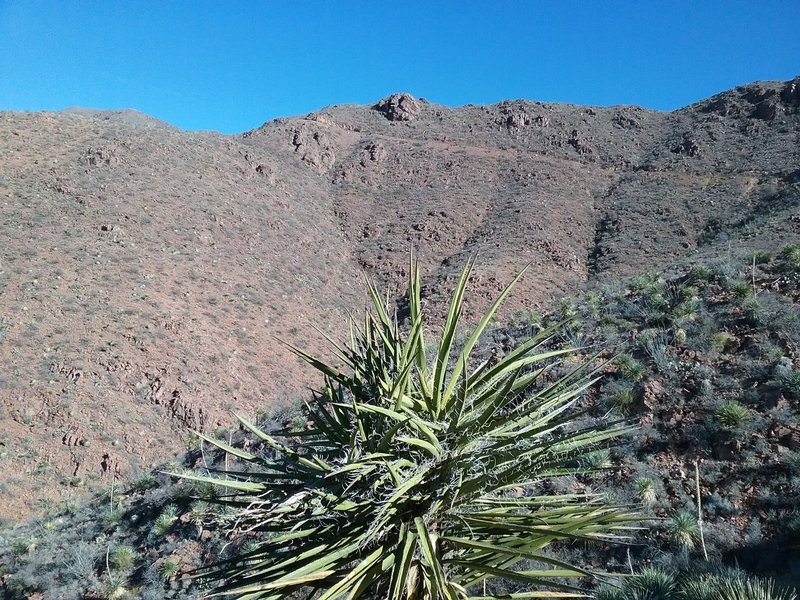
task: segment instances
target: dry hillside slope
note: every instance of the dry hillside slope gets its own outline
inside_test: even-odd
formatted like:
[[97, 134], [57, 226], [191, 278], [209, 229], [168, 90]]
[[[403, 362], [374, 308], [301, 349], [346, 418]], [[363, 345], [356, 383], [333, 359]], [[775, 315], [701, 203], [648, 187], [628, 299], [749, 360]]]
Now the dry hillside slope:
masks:
[[599, 108], [512, 101], [490, 106], [443, 107], [399, 93], [371, 107], [334, 106], [301, 118], [278, 119], [240, 136], [182, 131], [134, 111], [71, 110], [58, 113], [0, 113], [0, 382], [0, 479], [4, 492], [3, 516], [22, 516], [41, 503], [75, 494], [75, 487], [135, 473], [142, 466], [181, 449], [188, 427], [207, 431], [228, 424], [231, 408], [247, 412], [302, 396], [310, 374], [276, 337], [318, 352], [326, 346], [312, 326], [337, 337], [347, 314], [363, 304], [361, 272], [396, 287], [403, 284], [409, 249], [415, 248], [423, 264], [429, 310], [436, 311], [449, 284], [471, 254], [480, 253], [474, 296], [485, 303], [526, 263], [532, 268], [506, 307], [507, 314], [548, 301], [589, 280], [615, 277], [743, 247], [773, 248], [800, 236], [800, 77], [794, 81], [750, 84], [669, 114], [632, 107]]

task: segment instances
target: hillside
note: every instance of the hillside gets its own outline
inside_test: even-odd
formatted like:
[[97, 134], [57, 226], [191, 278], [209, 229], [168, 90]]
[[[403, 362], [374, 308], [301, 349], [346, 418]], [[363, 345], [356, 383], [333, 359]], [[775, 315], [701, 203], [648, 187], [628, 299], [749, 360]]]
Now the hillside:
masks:
[[[767, 575], [783, 586], [800, 586], [800, 520], [796, 499], [800, 490], [800, 304], [800, 243], [773, 254], [761, 251], [743, 256], [728, 255], [707, 264], [701, 261], [666, 279], [655, 271], [597, 286], [552, 304], [551, 309], [516, 317], [514, 324], [493, 328], [477, 345], [478, 361], [512, 349], [553, 322], [567, 322], [552, 344], [585, 347], [578, 361], [588, 361], [596, 348], [602, 350], [605, 376], [578, 404], [576, 425], [626, 419], [637, 428], [614, 448], [584, 454], [582, 464], [586, 472], [535, 481], [531, 493], [568, 494], [599, 492], [614, 501], [637, 507], [644, 518], [630, 545], [609, 547], [563, 542], [551, 556], [601, 572], [622, 572], [657, 567], [683, 585], [719, 573], [723, 564], [736, 577]], [[237, 512], [224, 505], [211, 486], [170, 477], [167, 472], [208, 476], [220, 469], [242, 470], [245, 464], [226, 458], [209, 444], [194, 444], [187, 454], [133, 480], [109, 483], [89, 502], [67, 502], [52, 507], [25, 525], [0, 531], [0, 590], [10, 598], [194, 598], [208, 590], [210, 582], [194, 578], [195, 568], [256, 549], [264, 534], [240, 526]], [[261, 415], [259, 425], [290, 443], [299, 439], [285, 434], [296, 427], [307, 432], [308, 422], [298, 403]], [[270, 455], [260, 440], [242, 430], [222, 435], [238, 449]], [[633, 579], [627, 578], [622, 591], [605, 589], [604, 600], [633, 600]], [[694, 473], [696, 463], [704, 528], [702, 550], [696, 522], [698, 491]], [[658, 598], [687, 600], [686, 596], [664, 593]], [[693, 595], [692, 600], [712, 599], [712, 595]], [[586, 581], [587, 588], [597, 592], [596, 582]]]
[[631, 107], [600, 108], [512, 101], [490, 106], [442, 107], [400, 93], [371, 107], [334, 106], [304, 117], [274, 120], [240, 136], [181, 131], [134, 111], [71, 110], [60, 113], [0, 113], [0, 359], [6, 367], [0, 375], [0, 478], [5, 501], [0, 514], [14, 520], [80, 494], [81, 489], [128, 478], [184, 449], [189, 428], [210, 432], [229, 426], [231, 408], [252, 414], [302, 397], [310, 374], [276, 337], [317, 353], [327, 351], [321, 332], [338, 337], [344, 317], [363, 305], [362, 272], [401, 291], [410, 249], [414, 248], [423, 266], [428, 310], [435, 313], [469, 255], [480, 254], [472, 310], [479, 310], [522, 266], [531, 263], [530, 273], [516, 290], [503, 316], [543, 306], [583, 285], [749, 250], [777, 251], [800, 236], [800, 81], [749, 84], [668, 114]]

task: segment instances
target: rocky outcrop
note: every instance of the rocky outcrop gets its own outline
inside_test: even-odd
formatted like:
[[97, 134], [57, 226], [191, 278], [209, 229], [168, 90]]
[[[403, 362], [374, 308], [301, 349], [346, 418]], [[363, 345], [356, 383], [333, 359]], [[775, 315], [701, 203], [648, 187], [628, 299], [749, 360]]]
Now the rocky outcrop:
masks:
[[402, 121], [400, 122], [412, 121], [417, 118], [420, 112], [420, 105], [411, 95], [404, 93], [397, 93], [381, 100], [372, 108], [383, 114], [390, 121]]
[[336, 157], [333, 145], [327, 135], [321, 130], [315, 127], [308, 125], [302, 125], [293, 131], [291, 142], [294, 148], [295, 153], [299, 155], [302, 161], [314, 168], [319, 172], [325, 172], [331, 169], [335, 162]]

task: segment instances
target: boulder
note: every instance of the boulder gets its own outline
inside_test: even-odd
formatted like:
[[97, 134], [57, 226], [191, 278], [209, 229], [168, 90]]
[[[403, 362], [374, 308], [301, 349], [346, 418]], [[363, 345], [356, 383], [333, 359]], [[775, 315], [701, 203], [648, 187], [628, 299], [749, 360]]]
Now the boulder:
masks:
[[377, 104], [373, 106], [373, 109], [384, 114], [389, 121], [411, 121], [417, 118], [420, 111], [420, 105], [411, 95], [404, 93], [397, 93], [381, 100]]

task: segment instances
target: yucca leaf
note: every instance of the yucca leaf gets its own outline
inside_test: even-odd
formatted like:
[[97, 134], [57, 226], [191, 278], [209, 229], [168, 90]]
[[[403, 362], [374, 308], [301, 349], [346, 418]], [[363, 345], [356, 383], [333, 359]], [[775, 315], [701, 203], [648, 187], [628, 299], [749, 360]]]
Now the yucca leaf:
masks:
[[447, 407], [448, 412], [447, 417], [449, 424], [447, 434], [453, 434], [460, 429], [464, 409], [468, 396], [468, 380], [466, 372], [466, 358], [462, 355], [458, 358], [462, 362], [461, 377], [461, 384]]
[[386, 551], [384, 547], [380, 546], [362, 560], [355, 568], [351, 570], [338, 582], [318, 598], [318, 600], [330, 600], [347, 592], [348, 588], [358, 584], [359, 579], [377, 563], [381, 561]]
[[459, 537], [446, 536], [441, 539], [457, 547], [485, 551], [490, 553], [508, 555], [523, 559], [527, 559], [556, 566], [563, 574], [553, 575], [558, 577], [591, 576], [591, 572], [572, 566], [565, 562], [543, 556], [539, 553], [528, 550], [525, 545], [525, 541], [516, 537], [512, 538], [505, 543], [497, 543], [473, 540]]
[[404, 425], [405, 425], [406, 421], [398, 421], [384, 434], [377, 445], [377, 450], [380, 452], [387, 452], [392, 446], [397, 434]]
[[201, 483], [206, 483], [218, 486], [245, 492], [256, 493], [262, 491], [263, 487], [261, 483], [244, 482], [231, 479], [216, 478], [192, 475], [185, 473], [168, 473], [171, 475], [186, 480]]
[[457, 596], [449, 585], [445, 575], [433, 541], [425, 525], [424, 520], [420, 517], [416, 517], [414, 521], [421, 551], [427, 563], [427, 567], [432, 573], [430, 594], [432, 598], [438, 598], [440, 593], [446, 599], [457, 600]]
[[441, 450], [429, 442], [421, 439], [407, 436], [397, 436], [397, 441], [422, 449], [433, 458], [437, 459], [441, 457]]
[[280, 579], [267, 583], [261, 583], [248, 586], [244, 586], [228, 590], [223, 592], [221, 591], [211, 594], [211, 597], [220, 595], [239, 594], [251, 594], [254, 592], [264, 592], [277, 589], [283, 589], [306, 584], [328, 578], [336, 572], [332, 571], [319, 571], [310, 575], [300, 576], [293, 576], [289, 578]]
[[[258, 428], [241, 415], [234, 414], [239, 422], [272, 448], [282, 454], [295, 460], [298, 464], [314, 470], [323, 471], [330, 470], [330, 467], [318, 459], [314, 460], [310, 460], [299, 455], [295, 450], [288, 446], [279, 442]], [[228, 452], [246, 460], [254, 460], [256, 456], [248, 453], [248, 457], [243, 456], [241, 452]], [[221, 447], [214, 441], [203, 438]]]
[[364, 402], [358, 402], [354, 400], [350, 405], [334, 403], [334, 405], [352, 409], [354, 413], [364, 412], [377, 414], [394, 419], [394, 420], [404, 422], [408, 420], [408, 415], [402, 412], [395, 411], [395, 410], [378, 405]]
[[401, 598], [409, 580], [409, 574], [413, 557], [413, 552], [415, 545], [415, 535], [409, 528], [408, 523], [401, 523], [396, 542], [395, 557], [389, 582], [390, 598], [397, 599]]
[[462, 272], [451, 298], [448, 312], [440, 339], [433, 376], [431, 404], [429, 408], [434, 418], [438, 418], [441, 408], [446, 409], [446, 404], [452, 393], [452, 389], [449, 385], [445, 391], [445, 382], [451, 350], [462, 308], [465, 289], [474, 264], [474, 257], [471, 257]]
[[496, 567], [480, 562], [453, 560], [448, 563], [463, 568], [472, 573], [490, 575], [510, 581], [538, 586], [545, 585], [553, 589], [561, 590], [566, 592], [581, 593], [581, 589], [574, 586], [553, 582], [550, 578], [555, 577], [575, 576], [573, 575], [563, 575], [567, 571], [554, 570], [552, 576], [546, 571], [533, 570], [531, 571], [521, 571], [510, 569]]
[[[477, 341], [490, 322], [500, 305], [505, 299], [522, 276], [524, 275], [525, 269], [523, 269], [506, 287], [486, 312], [468, 339], [462, 351], [463, 356], [468, 357], [471, 353]], [[449, 398], [454, 388], [460, 375], [460, 364], [458, 360], [450, 376], [450, 382], [444, 395]]]
[[256, 458], [256, 456], [243, 450], [235, 448], [224, 442], [207, 436], [200, 432], [195, 431], [194, 434], [202, 440], [208, 442], [227, 453], [248, 461]]
[[413, 254], [410, 258], [409, 275], [408, 298], [412, 327], [419, 327], [419, 334], [417, 337], [415, 349], [415, 358], [418, 376], [418, 382], [422, 398], [429, 398], [432, 393], [427, 371], [427, 359], [425, 350], [424, 333], [422, 328], [423, 320], [421, 305], [421, 295], [420, 276], [418, 264], [414, 263]]
[[426, 473], [426, 469], [420, 469], [419, 471], [399, 485], [393, 493], [376, 512], [375, 516], [376, 518], [373, 527], [379, 529], [384, 523], [386, 512], [396, 509], [400, 500], [405, 498], [408, 492], [415, 486], [419, 485], [424, 479]]

